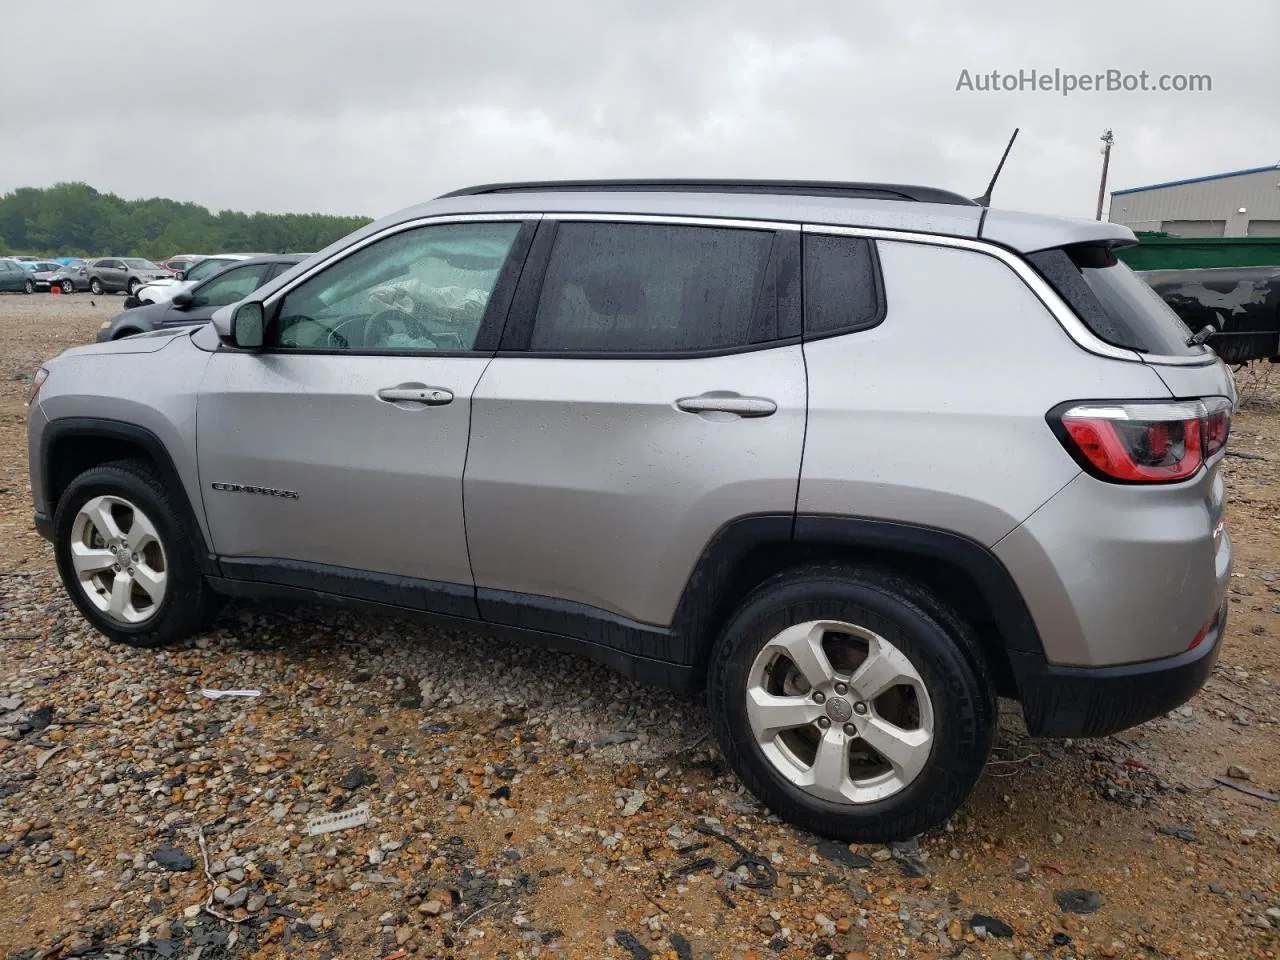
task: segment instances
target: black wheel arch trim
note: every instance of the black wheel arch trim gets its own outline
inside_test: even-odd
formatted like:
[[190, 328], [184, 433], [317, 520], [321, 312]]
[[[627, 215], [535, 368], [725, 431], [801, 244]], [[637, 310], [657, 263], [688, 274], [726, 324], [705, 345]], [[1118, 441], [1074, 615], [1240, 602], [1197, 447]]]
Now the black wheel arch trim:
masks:
[[54, 458], [59, 444], [79, 438], [88, 438], [120, 441], [139, 447], [149, 456], [165, 483], [173, 492], [185, 521], [199, 546], [198, 555], [201, 571], [207, 575], [215, 575], [219, 572], [216, 559], [209, 549], [205, 535], [173, 459], [163, 441], [153, 432], [136, 424], [104, 418], [86, 417], [70, 417], [51, 420], [42, 433], [39, 453], [42, 470], [43, 496], [50, 519], [56, 510]]

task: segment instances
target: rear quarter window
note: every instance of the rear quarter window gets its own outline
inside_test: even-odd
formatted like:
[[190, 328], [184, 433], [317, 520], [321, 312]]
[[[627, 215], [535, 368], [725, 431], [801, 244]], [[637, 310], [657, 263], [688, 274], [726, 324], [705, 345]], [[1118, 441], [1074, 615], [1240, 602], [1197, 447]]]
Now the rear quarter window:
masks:
[[1029, 254], [1027, 258], [1095, 335], [1110, 344], [1142, 353], [1167, 356], [1196, 356], [1205, 352], [1205, 348], [1187, 344], [1192, 332], [1156, 292], [1117, 257], [1109, 247], [1089, 244], [1050, 249]]
[[885, 305], [878, 261], [873, 242], [863, 238], [829, 235], [811, 234], [805, 236], [803, 247], [803, 309], [805, 337], [810, 338], [868, 329], [877, 325], [884, 319]]

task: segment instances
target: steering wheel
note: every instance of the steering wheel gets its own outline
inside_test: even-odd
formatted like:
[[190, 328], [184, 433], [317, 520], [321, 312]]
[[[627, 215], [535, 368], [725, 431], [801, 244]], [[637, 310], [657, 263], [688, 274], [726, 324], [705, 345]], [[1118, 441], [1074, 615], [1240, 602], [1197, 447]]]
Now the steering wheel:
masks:
[[350, 348], [350, 342], [345, 336], [336, 329], [331, 329], [328, 333], [326, 339], [326, 346], [331, 349], [336, 349], [345, 350]]
[[393, 334], [395, 329], [392, 321], [406, 321], [410, 318], [400, 311], [392, 309], [383, 309], [366, 320], [363, 329], [363, 339], [365, 347], [385, 347], [389, 338]]

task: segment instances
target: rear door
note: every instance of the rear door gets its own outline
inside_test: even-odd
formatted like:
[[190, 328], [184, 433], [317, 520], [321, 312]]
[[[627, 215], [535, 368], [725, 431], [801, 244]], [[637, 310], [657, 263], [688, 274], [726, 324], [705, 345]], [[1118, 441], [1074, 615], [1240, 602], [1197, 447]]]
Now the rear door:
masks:
[[700, 554], [719, 529], [734, 519], [751, 514], [793, 515], [805, 424], [805, 374], [799, 339], [798, 232], [786, 228], [654, 217], [645, 222], [564, 218], [542, 221], [499, 351], [477, 386], [464, 488], [468, 538], [481, 616], [576, 635], [586, 618], [605, 613], [646, 624], [669, 625], [681, 592]]

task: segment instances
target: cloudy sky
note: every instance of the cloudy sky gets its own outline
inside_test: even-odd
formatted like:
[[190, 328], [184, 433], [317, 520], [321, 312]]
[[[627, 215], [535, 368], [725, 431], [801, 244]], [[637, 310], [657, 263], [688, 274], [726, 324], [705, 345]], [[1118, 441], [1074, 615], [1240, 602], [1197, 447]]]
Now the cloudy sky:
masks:
[[[166, 196], [221, 208], [379, 215], [471, 182], [562, 177], [675, 176], [853, 179], [919, 182], [980, 194], [1014, 125], [1022, 131], [995, 195], [996, 205], [1092, 217], [1100, 164], [1098, 136], [1109, 125], [1116, 134], [1109, 186], [1118, 188], [1280, 162], [1280, 5], [1273, 0], [1029, 3], [707, 0], [464, 2], [421, 0], [226, 0], [195, 6], [115, 1], [52, 17], [53, 35], [6, 33], [0, 46], [0, 191], [76, 179], [127, 197]], [[956, 89], [963, 74], [1065, 73], [1180, 74], [1209, 74], [1212, 92], [985, 92]], [[47, 20], [26, 9], [9, 11], [9, 22]]]

